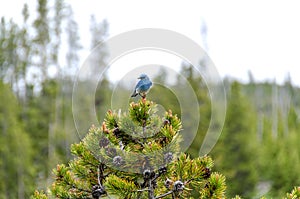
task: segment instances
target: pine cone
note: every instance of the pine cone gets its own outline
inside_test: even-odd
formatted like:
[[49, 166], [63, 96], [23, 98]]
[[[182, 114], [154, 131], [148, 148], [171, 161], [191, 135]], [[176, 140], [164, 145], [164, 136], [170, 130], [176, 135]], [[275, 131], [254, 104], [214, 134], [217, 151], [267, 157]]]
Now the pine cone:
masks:
[[174, 184], [174, 187], [173, 188], [174, 192], [182, 192], [184, 188], [184, 183], [178, 180], [178, 182], [177, 180]]
[[161, 175], [167, 172], [167, 168], [165, 167], [160, 167], [158, 171], [158, 174]]
[[120, 156], [115, 156], [113, 159], [113, 164], [116, 166], [120, 166], [124, 164], [125, 163], [122, 157]]
[[100, 148], [104, 148], [108, 146], [110, 142], [108, 138], [104, 137], [99, 140], [99, 144]]
[[173, 153], [171, 152], [167, 152], [169, 153], [164, 154], [164, 159], [166, 163], [168, 163], [172, 161], [173, 159]]
[[173, 181], [169, 179], [166, 179], [164, 183], [165, 187], [168, 189], [170, 189], [171, 184], [172, 186]]
[[106, 192], [103, 187], [101, 187], [98, 185], [94, 185], [92, 188], [92, 195], [93, 199], [99, 199], [99, 197], [106, 194]]

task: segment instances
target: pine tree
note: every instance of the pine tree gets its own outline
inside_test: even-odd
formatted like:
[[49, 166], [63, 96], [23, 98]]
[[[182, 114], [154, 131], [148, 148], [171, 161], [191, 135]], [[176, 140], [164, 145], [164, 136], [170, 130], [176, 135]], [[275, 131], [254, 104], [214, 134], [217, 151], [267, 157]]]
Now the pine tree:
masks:
[[248, 198], [253, 196], [257, 180], [257, 167], [258, 161], [256, 161], [257, 154], [256, 135], [252, 124], [256, 124], [246, 99], [241, 92], [241, 85], [237, 82], [232, 82], [228, 103], [228, 109], [224, 128], [218, 143], [213, 151], [213, 156], [216, 161], [216, 168], [226, 176], [228, 188], [227, 192], [228, 196], [233, 197], [237, 194], [244, 196]]
[[28, 75], [29, 66], [31, 63], [32, 50], [31, 49], [31, 42], [29, 34], [29, 24], [28, 26], [29, 12], [28, 5], [26, 4], [25, 3], [22, 11], [23, 19], [23, 25], [21, 30], [19, 34], [20, 36], [20, 44], [18, 48], [21, 50], [19, 51], [24, 53], [19, 53], [20, 59], [20, 68], [19, 73], [20, 71], [20, 77], [23, 82], [23, 87], [19, 90], [22, 90], [23, 103], [26, 107], [26, 99], [28, 95], [27, 90], [28, 86], [29, 86], [28, 82], [27, 78], [28, 79], [27, 75]]
[[90, 24], [91, 40], [90, 47], [92, 51], [93, 49], [93, 53], [90, 54], [89, 59], [90, 69], [89, 73], [87, 77], [88, 79], [97, 80], [99, 76], [95, 74], [100, 74], [105, 66], [107, 66], [108, 50], [107, 46], [104, 42], [108, 35], [108, 23], [105, 19], [101, 22], [97, 22], [97, 21], [94, 15], [92, 15], [91, 17]]
[[75, 76], [77, 69], [78, 71], [79, 65], [79, 57], [78, 52], [82, 47], [80, 43], [80, 38], [79, 34], [78, 25], [74, 19], [74, 14], [71, 6], [69, 5], [70, 6], [66, 6], [67, 14], [67, 26], [66, 30], [67, 38], [67, 43], [68, 49], [66, 55], [66, 66], [63, 73], [65, 78], [67, 75], [71, 77]]
[[212, 172], [213, 160], [207, 156], [192, 159], [185, 154], [180, 153], [181, 123], [179, 118], [170, 111], [166, 112], [162, 118], [155, 113], [156, 106], [154, 102], [143, 99], [139, 101], [130, 103], [128, 112], [124, 113], [108, 111], [101, 127], [92, 126], [87, 135], [79, 144], [72, 144], [71, 151], [76, 158], [70, 161], [68, 165], [61, 164], [54, 170], [55, 180], [47, 195], [42, 192], [36, 192], [31, 198], [46, 198], [52, 196], [59, 198], [97, 198], [104, 196], [112, 196], [120, 198], [192, 198], [192, 191], [198, 191], [202, 198], [224, 198], [225, 178], [220, 174]]
[[7, 85], [0, 81], [0, 97], [1, 101], [0, 106], [0, 178], [2, 179], [0, 183], [0, 198], [28, 198], [33, 188], [33, 176], [34, 168], [32, 165], [32, 152], [33, 152], [30, 138], [26, 132], [24, 131], [24, 127], [22, 123], [18, 118], [19, 118], [20, 111], [17, 100], [8, 85]]
[[46, 0], [38, 0], [38, 4], [37, 9], [38, 16], [37, 17], [33, 23], [33, 25], [36, 31], [36, 34], [33, 40], [33, 47], [35, 55], [36, 55], [37, 63], [35, 63], [41, 74], [40, 76], [42, 82], [48, 78], [48, 70], [47, 72], [49, 61], [49, 49], [50, 35], [49, 31], [50, 29], [48, 21], [49, 19], [48, 13], [49, 13], [48, 5], [48, 1]]
[[[183, 63], [182, 65], [182, 69], [181, 74], [186, 77], [189, 83], [193, 89], [197, 98], [197, 100], [199, 104], [199, 113], [201, 118], [199, 121], [199, 127], [196, 136], [187, 152], [191, 154], [191, 155], [195, 157], [198, 156], [199, 152], [205, 136], [207, 132], [209, 127], [212, 114], [211, 111], [211, 103], [207, 86], [205, 83], [204, 79], [199, 75], [196, 74], [198, 73], [194, 70], [193, 66], [187, 63]], [[185, 84], [181, 85], [177, 85], [182, 87], [182, 90], [184, 90]], [[190, 118], [194, 118], [191, 114]], [[191, 106], [191, 110], [192, 109], [195, 107]], [[186, 129], [187, 132], [189, 132], [189, 129]]]

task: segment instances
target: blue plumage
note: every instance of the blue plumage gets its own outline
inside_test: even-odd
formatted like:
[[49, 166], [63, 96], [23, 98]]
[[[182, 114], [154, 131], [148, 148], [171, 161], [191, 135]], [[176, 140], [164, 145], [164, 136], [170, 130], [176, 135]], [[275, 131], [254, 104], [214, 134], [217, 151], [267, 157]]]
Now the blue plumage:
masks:
[[138, 79], [140, 79], [140, 80], [137, 84], [132, 95], [130, 96], [133, 97], [137, 97], [135, 96], [139, 95], [144, 98], [145, 98], [147, 93], [151, 87], [152, 85], [152, 83], [148, 76], [145, 74], [141, 74]]

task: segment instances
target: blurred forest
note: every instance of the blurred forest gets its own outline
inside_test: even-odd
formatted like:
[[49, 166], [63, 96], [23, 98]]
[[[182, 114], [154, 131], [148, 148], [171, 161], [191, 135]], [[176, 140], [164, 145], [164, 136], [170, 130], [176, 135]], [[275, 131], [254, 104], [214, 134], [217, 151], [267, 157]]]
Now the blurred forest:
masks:
[[[78, 26], [75, 20], [71, 6], [60, 0], [51, 1], [43, 0], [38, 0], [37, 7], [35, 13], [30, 13], [26, 3], [20, 13], [23, 17], [23, 24], [18, 24], [12, 19], [1, 18], [0, 29], [0, 159], [0, 198], [28, 198], [35, 189], [45, 189], [50, 183], [52, 169], [59, 163], [65, 163], [72, 158], [69, 151], [70, 144], [80, 140], [76, 131], [72, 113], [72, 97], [74, 78], [79, 67], [79, 54], [82, 49], [91, 49], [108, 36], [108, 24], [105, 20], [98, 22], [95, 17], [91, 15], [90, 26], [90, 44], [81, 45]], [[264, 195], [276, 198], [280, 197], [295, 186], [300, 184], [300, 122], [299, 118], [300, 110], [300, 89], [292, 84], [292, 80], [287, 75], [285, 83], [280, 85], [275, 82], [256, 82], [254, 76], [249, 71], [249, 83], [243, 83], [229, 78], [223, 79], [227, 95], [227, 111], [225, 124], [220, 139], [210, 154], [215, 162], [215, 169], [226, 176], [227, 190], [228, 197], [238, 194], [246, 198], [256, 198]], [[211, 102], [207, 87], [201, 76], [197, 75], [192, 66], [183, 62], [180, 73], [187, 78], [195, 93], [200, 106], [200, 118], [197, 136], [188, 151], [193, 157], [197, 156], [202, 142], [209, 125], [211, 114]], [[109, 107], [113, 90], [115, 86], [106, 75], [99, 84], [95, 97], [95, 104], [99, 121], [103, 120], [103, 114]], [[180, 115], [180, 106], [174, 94], [161, 86], [154, 86], [149, 94], [151, 100]], [[121, 99], [128, 99], [132, 91], [125, 87], [119, 87], [117, 92]], [[104, 64], [109, 53], [106, 49], [101, 49], [97, 61]], [[162, 71], [155, 77], [157, 81], [162, 82], [167, 79], [167, 71]], [[184, 85], [178, 76], [177, 81], [168, 86], [184, 89]], [[81, 120], [85, 122], [86, 115], [91, 113], [83, 111]], [[205, 69], [205, 62], [199, 59], [199, 63]], [[187, 133], [189, 128], [187, 123], [184, 128]], [[82, 103], [89, 99], [82, 96]], [[189, 120], [193, 120], [192, 114]]]

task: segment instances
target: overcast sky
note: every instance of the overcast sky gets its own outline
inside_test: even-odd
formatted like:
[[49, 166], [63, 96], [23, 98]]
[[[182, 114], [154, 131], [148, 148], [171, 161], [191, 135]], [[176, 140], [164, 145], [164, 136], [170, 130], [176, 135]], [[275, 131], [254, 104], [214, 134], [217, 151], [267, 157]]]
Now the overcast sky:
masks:
[[[95, 14], [98, 20], [106, 18], [110, 25], [109, 32], [110, 36], [115, 36], [123, 32], [139, 28], [160, 28], [172, 30], [182, 34], [203, 46], [201, 35], [201, 24], [205, 21], [207, 28], [207, 35], [208, 53], [218, 70], [221, 76], [232, 76], [244, 80], [248, 79], [248, 71], [251, 70], [256, 80], [262, 80], [266, 79], [271, 80], [275, 78], [280, 84], [289, 72], [294, 83], [300, 86], [300, 5], [299, 1], [270, 1], [266, 0], [262, 1], [257, 0], [245, 1], [232, 0], [222, 1], [189, 1], [159, 0], [143, 1], [139, 0], [129, 1], [118, 1], [112, 0], [108, 1], [84, 0], [86, 1], [74, 0], [67, 0], [68, 3], [72, 5], [75, 15], [76, 20], [79, 25], [81, 36], [81, 42], [84, 44], [90, 42], [89, 33], [90, 14]], [[24, 0], [12, 0], [1, 4], [0, 11], [0, 15], [15, 18], [17, 21], [21, 19], [21, 11]], [[35, 4], [35, 0], [31, 0], [27, 3], [34, 8]], [[83, 56], [81, 60], [86, 59]]]

